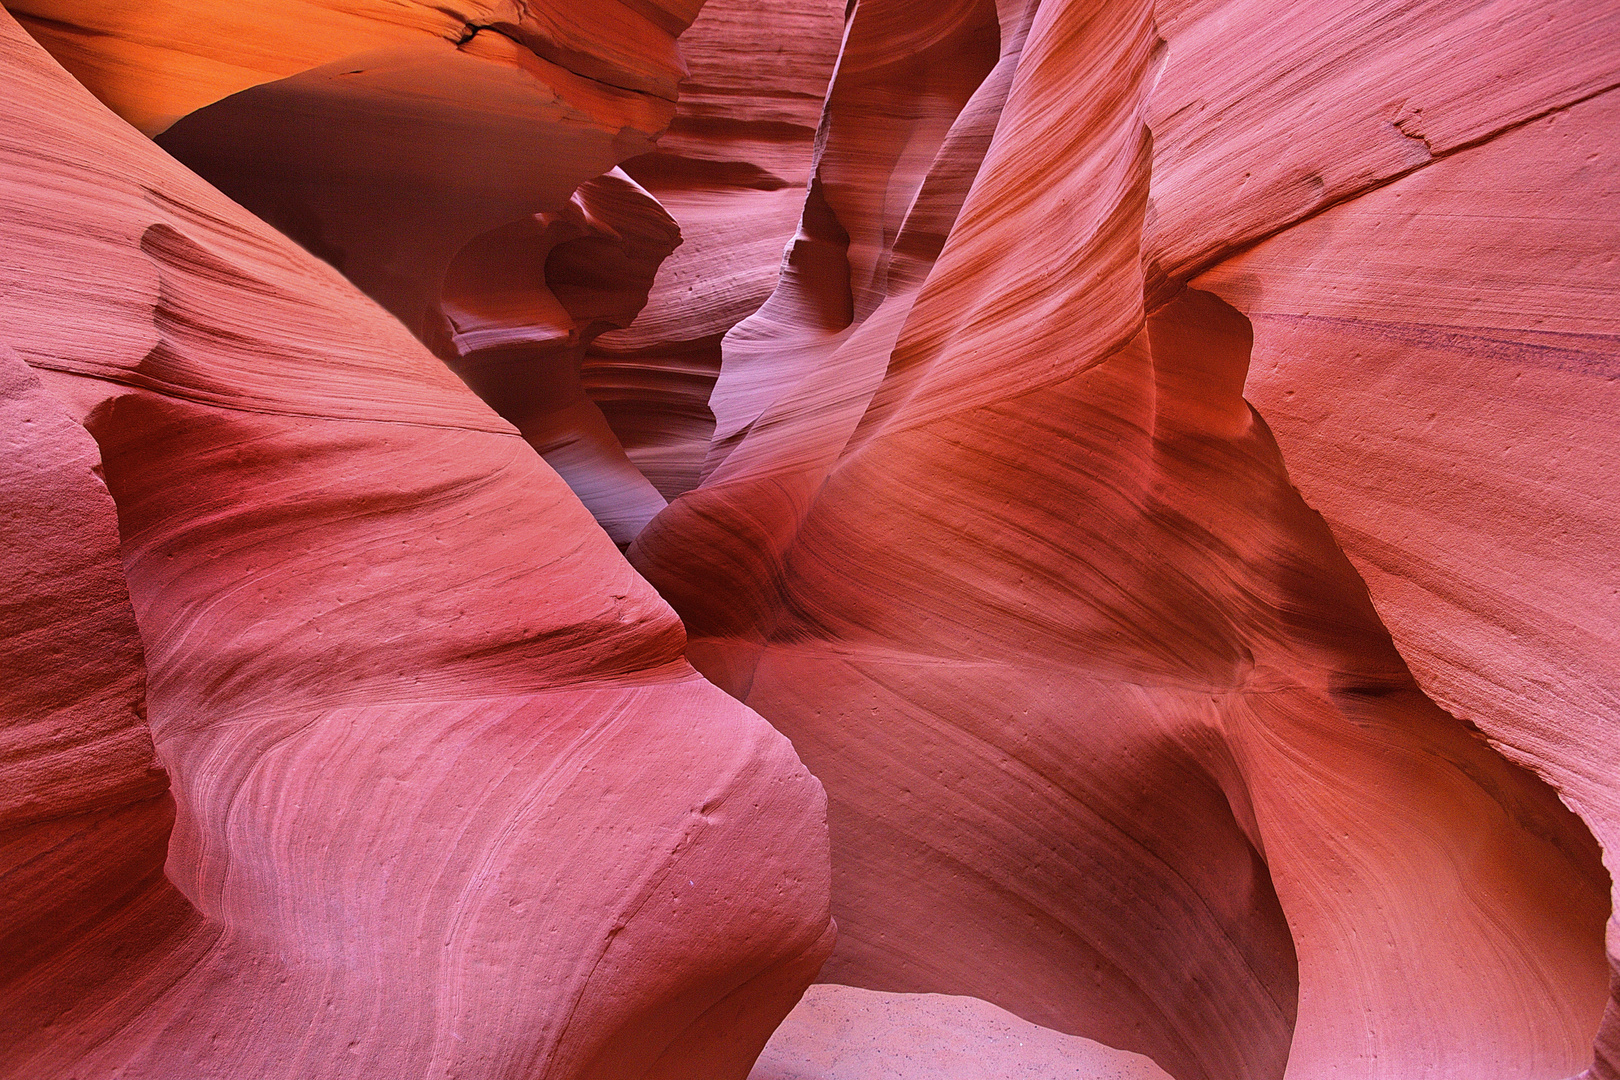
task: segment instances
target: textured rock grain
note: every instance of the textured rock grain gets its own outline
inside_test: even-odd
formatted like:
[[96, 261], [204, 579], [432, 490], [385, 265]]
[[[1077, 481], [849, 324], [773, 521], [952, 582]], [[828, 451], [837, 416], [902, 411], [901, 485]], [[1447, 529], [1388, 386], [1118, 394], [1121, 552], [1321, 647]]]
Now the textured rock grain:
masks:
[[624, 167], [680, 222], [684, 244], [661, 268], [646, 306], [632, 326], [599, 337], [585, 359], [585, 385], [642, 473], [668, 498], [696, 486], [714, 424], [707, 402], [720, 366], [722, 335], [764, 303], [776, 281], [784, 246], [793, 235], [804, 197], [821, 106], [842, 35], [845, 4], [837, 0], [784, 4], [763, 0], [710, 0], [678, 43], [689, 69], [675, 117], [654, 152], [628, 161]]
[[[1611, 287], [1620, 238], [1620, 184], [1613, 136], [1620, 130], [1620, 103], [1612, 92], [1553, 114], [1302, 223], [1198, 279], [1248, 312], [1256, 327], [1256, 349], [1246, 393], [1270, 419], [1301, 491], [1326, 517], [1423, 688], [1446, 708], [1474, 723], [1505, 753], [1547, 777], [1611, 852], [1620, 846], [1620, 812], [1613, 781], [1619, 772], [1620, 582], [1612, 550], [1617, 501], [1620, 336]], [[1601, 1076], [1615, 1075], [1620, 1049], [1606, 1028]]]
[[[690, 671], [675, 616], [625, 564], [579, 502], [521, 439], [386, 315], [335, 274], [201, 182], [106, 112], [7, 19], [0, 26], [0, 70], [9, 106], [0, 123], [0, 334], [95, 437], [118, 516], [124, 573], [146, 657], [151, 740], [173, 783], [175, 821], [163, 884], [149, 898], [162, 917], [110, 907], [101, 921], [112, 941], [47, 938], [26, 980], [7, 983], [0, 1069], [7, 1076], [356, 1076], [740, 1077], [824, 957], [830, 938], [822, 793], [780, 735]], [[108, 882], [133, 890], [162, 840], [162, 787], [121, 704], [139, 695], [139, 659], [107, 560], [111, 524], [85, 470], [93, 460], [82, 437], [63, 459], [64, 507], [85, 504], [83, 574], [100, 575], [111, 605], [80, 617], [110, 627], [105, 694], [90, 680], [73, 707], [113, 750], [94, 779], [114, 794], [47, 789], [48, 800], [136, 808], [110, 823], [130, 866], [105, 865]], [[72, 427], [30, 403], [47, 445]], [[86, 942], [119, 953], [117, 962], [81, 962]]]
[[[718, 421], [703, 482], [651, 522], [631, 558], [684, 615], [698, 665], [786, 732], [829, 791], [840, 942], [822, 977], [879, 990], [975, 995], [1044, 1025], [1149, 1055], [1176, 1077], [1567, 1077], [1588, 1063], [1608, 984], [1601, 946], [1608, 885], [1593, 838], [1541, 780], [1507, 761], [1421, 692], [1334, 534], [1300, 497], [1267, 426], [1242, 398], [1254, 332], [1239, 311], [1179, 281], [1232, 249], [1605, 84], [1592, 35], [1608, 16], [1591, 5], [1495, 12], [1435, 4], [1289, 12], [1282, 36], [1257, 29], [1276, 13], [1243, 3], [1160, 8], [1070, 3], [932, 9], [866, 0], [856, 6], [823, 121], [824, 136], [798, 236], [773, 299], [730, 335], [711, 405]], [[861, 113], [927, 84], [932, 57], [963, 82], [931, 91], [926, 122]], [[1437, 121], [1422, 160], [1386, 105], [1399, 92]], [[1489, 46], [1475, 66], [1442, 60], [1443, 43], [1490, 22]], [[1534, 55], [1548, 58], [1529, 81], [1496, 78]], [[1266, 173], [1251, 195], [1229, 174], [1238, 164]], [[865, 41], [900, 44], [865, 62]]]
[[[815, 988], [771, 1041], [753, 1079], [1082, 1074], [1209, 1080], [1566, 1080], [1620, 1080], [1610, 862], [1620, 835], [1615, 468], [1618, 8], [1591, 0], [1370, 0], [1285, 7], [1253, 0], [710, 0], [475, 2], [249, 0], [233, 5], [14, 0], [25, 26], [110, 107], [350, 279], [382, 307], [133, 136], [6, 24], [0, 46], [0, 428], [19, 471], [0, 478], [19, 632], [0, 651], [17, 678], [0, 688], [4, 716], [1, 947], [22, 949], [0, 983], [0, 1071], [7, 1075], [739, 1077], [829, 953]], [[612, 549], [612, 539], [678, 611], [688, 631]], [[510, 423], [477, 402], [386, 309]], [[684, 655], [779, 732], [693, 674]]]
[[[341, 3], [330, 0], [268, 0], [236, 6], [182, 2], [109, 8], [66, 0], [33, 0], [18, 7], [37, 37], [109, 105], [157, 137], [161, 145], [227, 194], [336, 267], [459, 371], [548, 458], [622, 546], [664, 502], [636, 468], [578, 382], [584, 350], [601, 331], [627, 323], [644, 301], [658, 263], [680, 241], [659, 235], [668, 217], [599, 177], [627, 158], [646, 152], [674, 114], [677, 79], [685, 73], [674, 39], [698, 12], [696, 3]], [[527, 394], [517, 394], [510, 375], [495, 386], [477, 375], [493, 363], [487, 356], [469, 366], [457, 320], [480, 307], [487, 320], [494, 307], [514, 334], [532, 329], [523, 364], [533, 368]], [[589, 268], [594, 292], [620, 294], [612, 317], [561, 301], [546, 281], [566, 241], [577, 252], [583, 232], [595, 232], [601, 258], [574, 258]], [[509, 346], [499, 366], [520, 365]], [[469, 296], [475, 282], [490, 295]]]
[[141, 646], [119, 559], [116, 512], [102, 482], [96, 445], [9, 346], [0, 341], [0, 571], [5, 577], [6, 632], [0, 646], [0, 909], [0, 1044], [20, 1043], [101, 995], [102, 986], [197, 930], [195, 914], [162, 873], [174, 808], [145, 723], [145, 675]]

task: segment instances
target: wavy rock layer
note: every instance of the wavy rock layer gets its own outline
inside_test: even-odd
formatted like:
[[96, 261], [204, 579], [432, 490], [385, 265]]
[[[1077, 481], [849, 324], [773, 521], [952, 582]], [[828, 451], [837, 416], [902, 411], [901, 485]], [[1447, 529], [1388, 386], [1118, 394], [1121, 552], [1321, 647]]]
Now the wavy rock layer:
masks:
[[1183, 279], [1239, 248], [1324, 209], [1535, 118], [1620, 85], [1620, 75], [1608, 44], [1620, 28], [1620, 11], [1595, 0], [1514, 0], [1508, 3], [1383, 0], [1357, 0], [1347, 5], [1296, 5], [1284, 12], [1261, 0], [1176, 0], [1156, 6], [1156, 18], [1170, 48], [1151, 103], [1155, 215], [1144, 245], [1154, 278]]
[[[1246, 392], [1271, 420], [1297, 483], [1334, 529], [1423, 688], [1446, 708], [1476, 724], [1504, 752], [1549, 778], [1610, 851], [1620, 848], [1620, 809], [1612, 781], [1620, 772], [1620, 666], [1620, 584], [1612, 542], [1620, 507], [1612, 479], [1620, 470], [1613, 423], [1620, 414], [1620, 330], [1609, 286], [1620, 241], [1620, 170], [1613, 144], [1620, 122], [1620, 99], [1613, 92], [1560, 111], [1305, 222], [1202, 276], [1198, 281], [1251, 313], [1257, 345]], [[1600, 1076], [1614, 1076], [1620, 1054], [1610, 1027]]]
[[174, 809], [145, 721], [145, 675], [141, 646], [119, 560], [116, 512], [99, 477], [100, 461], [93, 441], [10, 348], [0, 343], [0, 506], [4, 507], [0, 562], [5, 578], [7, 632], [0, 646], [0, 792], [0, 957], [0, 1044], [16, 1044], [100, 996], [104, 983], [198, 929], [192, 909], [162, 874]]
[[[277, 0], [226, 12], [196, 3], [113, 11], [65, 0], [37, 0], [20, 10], [37, 37], [111, 107], [140, 124], [183, 162], [334, 266], [394, 313], [543, 453], [622, 547], [673, 494], [693, 486], [713, 422], [704, 403], [719, 365], [719, 338], [765, 299], [798, 212], [819, 108], [842, 28], [842, 6], [828, 0], [788, 14], [754, 0], [717, 2], [683, 42], [693, 61], [681, 113], [674, 112], [675, 77], [684, 72], [672, 42], [697, 8], [563, 4], [363, 5]], [[594, 289], [647, 296], [650, 273], [674, 246], [640, 227], [658, 208], [627, 209], [625, 196], [605, 197], [594, 178], [636, 154], [634, 175], [679, 212], [691, 242], [654, 291], [654, 309], [636, 332], [608, 337], [581, 383], [583, 353], [603, 331], [624, 326], [640, 304], [605, 325], [569, 310], [548, 285], [558, 218], [590, 200], [590, 228], [639, 249], [631, 259], [589, 261]], [[534, 369], [526, 379], [483, 377], [493, 358], [467, 362], [456, 322], [471, 308], [501, 308], [512, 335], [533, 337], [522, 361], [507, 347], [497, 366]], [[675, 117], [678, 129], [655, 154], [651, 140]], [[527, 283], [524, 299], [502, 277]]]
[[[778, 11], [754, 0], [717, 0], [688, 35], [693, 74], [678, 112], [676, 40], [696, 4], [253, 0], [231, 5], [16, 0], [27, 27], [114, 110], [360, 285], [512, 423], [501, 423], [350, 287], [139, 142], [5, 26], [0, 331], [51, 394], [1, 354], [0, 420], [30, 472], [3, 490], [42, 528], [18, 531], [14, 589], [31, 614], [6, 656], [19, 669], [104, 641], [82, 682], [16, 681], [1, 766], [31, 781], [4, 811], [5, 933], [25, 950], [0, 999], [5, 1072], [145, 1075], [739, 1076], [830, 949], [821, 792], [793, 751], [827, 784], [839, 943], [821, 977], [870, 989], [818, 990], [780, 1033], [756, 1076], [1057, 1067], [993, 1056], [1004, 1037], [1037, 1041], [1052, 1056], [1192, 1080], [1508, 1080], [1619, 1077], [1620, 1027], [1601, 941], [1612, 888], [1595, 841], [1620, 841], [1615, 785], [1614, 364], [1616, 10], [1589, 0], [1370, 0], [1284, 9], [1258, 0], [863, 0]], [[542, 452], [687, 622], [691, 640], [517, 435]], [[117, 511], [128, 600], [112, 564], [109, 510], [76, 417], [92, 430]], [[793, 747], [686, 667], [695, 664], [793, 740]], [[142, 644], [153, 744], [143, 741]]]
[[[1254, 330], [1239, 311], [1180, 282], [1236, 247], [1602, 84], [1592, 7], [1554, 6], [1511, 16], [1438, 4], [1291, 12], [1279, 37], [1265, 5], [915, 5], [865, 0], [853, 10], [799, 232], [772, 300], [727, 337], [704, 482], [657, 516], [631, 549], [632, 560], [684, 616], [696, 664], [782, 729], [829, 790], [839, 944], [822, 977], [881, 990], [975, 995], [1048, 1027], [1150, 1055], [1175, 1077], [1565, 1077], [1589, 1062], [1608, 981], [1601, 944], [1609, 884], [1590, 834], [1541, 781], [1504, 759], [1419, 689], [1331, 528], [1299, 497], [1268, 427], [1243, 399]], [[1439, 57], [1494, 18], [1478, 68]], [[1432, 120], [1417, 156], [1410, 117], [1383, 114], [1393, 93]], [[1495, 77], [1537, 57], [1556, 62], [1526, 82]], [[1301, 138], [1290, 119], [1317, 103], [1324, 124]]]
[[[1255, 317], [1257, 361], [1247, 392], [1273, 421], [1303, 492], [1324, 512], [1425, 690], [1553, 784], [1611, 852], [1616, 834], [1610, 732], [1614, 605], [1606, 542], [1615, 518], [1601, 475], [1617, 413], [1607, 375], [1617, 351], [1609, 305], [1615, 228], [1612, 96], [1620, 77], [1607, 43], [1620, 29], [1613, 5], [1567, 0], [1503, 5], [1359, 5], [1349, 18], [1308, 7], [1289, 13], [1278, 36], [1275, 11], [1240, 3], [1192, 4], [1165, 14], [1172, 45], [1153, 111], [1156, 220], [1149, 257], [1174, 277], [1206, 269], [1222, 255], [1284, 229], [1291, 230], [1200, 279]], [[1611, 1002], [1592, 1071], [1620, 1078], [1620, 1018]], [[1266, 63], [1230, 63], [1233, 40], [1257, 44]], [[1280, 120], [1305, 108], [1314, 119], [1307, 129]], [[1620, 961], [1611, 944], [1611, 982]]]
[[804, 198], [820, 110], [843, 31], [844, 2], [835, 0], [783, 4], [772, 0], [710, 0], [678, 43], [690, 73], [682, 83], [678, 111], [655, 151], [627, 161], [624, 167], [679, 221], [684, 244], [661, 268], [645, 308], [631, 327], [606, 333], [596, 340], [584, 360], [584, 386], [601, 408], [637, 468], [668, 498], [696, 486], [714, 425], [707, 403], [721, 364], [721, 337], [765, 302], [777, 279], [783, 247], [793, 235]]
[[[157, 137], [161, 145], [220, 189], [333, 265], [395, 315], [528, 437], [623, 546], [665, 502], [637, 470], [579, 383], [584, 348], [602, 331], [626, 324], [644, 301], [658, 263], [680, 240], [654, 199], [598, 179], [621, 161], [647, 151], [674, 114], [677, 79], [685, 72], [673, 40], [697, 13], [697, 4], [396, 4], [282, 0], [227, 6], [181, 3], [113, 9], [66, 0], [39, 0], [18, 6], [30, 30], [111, 107]], [[562, 299], [547, 280], [554, 271], [577, 293], [582, 262], [593, 293], [617, 293], [611, 313]], [[508, 332], [500, 358], [467, 356], [466, 334], [476, 329], [490, 346], [489, 320], [497, 309]], [[525, 394], [508, 373], [492, 385], [487, 368], [532, 367]], [[566, 240], [575, 266], [557, 271]]]
[[587, 20], [569, 4], [494, 3], [444, 4], [279, 0], [227, 5], [176, 2], [130, 8], [66, 0], [25, 0], [14, 8], [63, 62], [109, 105], [227, 193], [336, 266], [421, 336], [434, 329], [438, 290], [449, 261], [472, 238], [535, 212], [560, 211], [579, 184], [644, 150], [671, 119], [681, 65], [673, 39], [695, 16], [698, 4], [608, 3]]
[[[41, 682], [8, 718], [25, 756], [68, 755], [69, 777], [8, 814], [34, 843], [38, 807], [107, 816], [101, 835], [68, 842], [128, 848], [84, 886], [110, 899], [103, 911], [43, 925], [25, 981], [7, 983], [0, 1068], [7, 1076], [741, 1076], [825, 956], [830, 941], [822, 793], [782, 737], [690, 671], [674, 615], [625, 564], [566, 487], [516, 435], [385, 314], [333, 273], [189, 174], [107, 113], [8, 20], [0, 24], [0, 72], [9, 106], [0, 123], [0, 174], [10, 211], [0, 218], [0, 335], [94, 434], [117, 511], [125, 579], [145, 652], [151, 741], [172, 782], [175, 818], [166, 871], [183, 900], [151, 876], [166, 810], [130, 708], [139, 696], [139, 658], [107, 559], [110, 520], [89, 476], [89, 447], [10, 375], [7, 419], [37, 417], [27, 436], [63, 451], [35, 457], [66, 511], [84, 506], [83, 551], [65, 553], [55, 533], [37, 544], [108, 600], [79, 614], [107, 672], [70, 691]], [[65, 743], [36, 722], [45, 708], [82, 719]]]

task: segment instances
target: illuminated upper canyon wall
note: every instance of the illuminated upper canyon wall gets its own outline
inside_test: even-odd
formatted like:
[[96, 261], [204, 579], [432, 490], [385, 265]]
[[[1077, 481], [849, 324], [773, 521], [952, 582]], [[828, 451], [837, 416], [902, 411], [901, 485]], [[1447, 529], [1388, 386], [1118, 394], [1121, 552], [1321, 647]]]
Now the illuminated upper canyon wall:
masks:
[[1008, 0], [429, 5], [330, 0], [140, 6], [16, 0], [10, 12], [105, 108], [11, 25], [4, 40], [6, 234], [0, 307], [17, 611], [12, 667], [53, 673], [8, 697], [7, 882], [18, 882], [1, 1007], [4, 1075], [727, 1077], [766, 1079], [855, 1076], [1108, 1075], [1205, 1080], [1620, 1078], [1603, 854], [1618, 842], [1616, 307], [1619, 11], [1597, 3], [1291, 5]]

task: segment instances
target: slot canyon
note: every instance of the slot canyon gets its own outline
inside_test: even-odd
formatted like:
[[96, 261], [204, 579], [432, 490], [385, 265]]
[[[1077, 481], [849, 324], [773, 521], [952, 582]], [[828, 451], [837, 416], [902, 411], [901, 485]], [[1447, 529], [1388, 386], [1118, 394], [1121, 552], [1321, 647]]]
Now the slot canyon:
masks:
[[0, 611], [0, 1080], [1620, 1080], [1620, 923], [1612, 917], [1620, 812], [1620, 4], [1587, 0], [0, 0]]

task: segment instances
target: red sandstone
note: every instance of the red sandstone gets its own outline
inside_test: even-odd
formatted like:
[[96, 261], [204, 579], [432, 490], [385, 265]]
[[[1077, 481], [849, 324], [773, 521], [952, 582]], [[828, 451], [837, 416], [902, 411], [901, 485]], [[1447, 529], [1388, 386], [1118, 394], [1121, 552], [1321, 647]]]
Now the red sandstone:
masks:
[[229, 4], [9, 0], [0, 20], [0, 413], [7, 621], [0, 801], [0, 1077], [952, 1078], [1017, 1076], [1221, 1080], [1620, 1080], [1612, 889], [1604, 858], [1620, 844], [1615, 287], [1620, 13], [1592, 0], [1292, 5], [1236, 0], [708, 0], [250, 0]]

